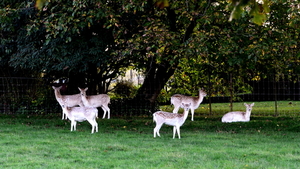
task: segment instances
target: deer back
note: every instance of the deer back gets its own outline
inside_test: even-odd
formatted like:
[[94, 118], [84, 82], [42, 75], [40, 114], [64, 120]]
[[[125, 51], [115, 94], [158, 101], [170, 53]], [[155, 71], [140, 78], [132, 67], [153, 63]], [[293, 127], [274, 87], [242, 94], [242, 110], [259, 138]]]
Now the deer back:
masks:
[[180, 105], [181, 108], [184, 108], [183, 104], [187, 104], [191, 103], [190, 108], [191, 108], [195, 109], [199, 107], [200, 103], [202, 102], [204, 97], [206, 96], [206, 92], [202, 91], [204, 90], [199, 90], [199, 92], [198, 96], [188, 96], [180, 94], [176, 94], [171, 97], [171, 104], [176, 105]]
[[180, 105], [182, 108], [182, 103], [186, 104], [187, 103], [191, 103], [193, 106], [193, 104], [197, 98], [196, 97], [188, 96], [180, 94], [176, 94], [172, 96], [171, 99], [171, 103], [174, 105]]
[[96, 115], [98, 112], [97, 108], [80, 107], [66, 107], [68, 108], [64, 108], [65, 113], [66, 111], [67, 116], [70, 120], [74, 120], [79, 122], [86, 121], [88, 119], [92, 119], [96, 118]]
[[78, 88], [80, 91], [82, 101], [85, 106], [92, 107], [99, 107], [103, 105], [106, 105], [110, 103], [110, 98], [107, 94], [91, 95], [87, 96], [86, 94], [86, 90], [87, 92], [88, 88], [83, 89], [79, 88]]
[[85, 105], [87, 106], [94, 107], [99, 107], [103, 105], [106, 105], [110, 103], [110, 97], [106, 94], [101, 94], [97, 95], [94, 95], [86, 96], [86, 101], [83, 100]]
[[67, 100], [67, 104], [69, 107], [73, 107], [77, 105], [83, 106], [82, 105], [81, 95], [79, 94], [75, 94], [73, 95], [62, 95], [62, 99], [65, 100]]

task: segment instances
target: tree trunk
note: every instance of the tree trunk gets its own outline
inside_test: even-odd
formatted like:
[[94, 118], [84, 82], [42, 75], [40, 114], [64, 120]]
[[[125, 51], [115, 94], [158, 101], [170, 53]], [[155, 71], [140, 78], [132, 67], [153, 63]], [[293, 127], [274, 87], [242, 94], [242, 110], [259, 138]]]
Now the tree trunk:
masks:
[[[172, 75], [174, 74], [176, 69], [177, 69], [179, 63], [179, 59], [172, 60], [173, 64], [172, 64], [167, 60], [162, 61], [158, 65], [156, 58], [153, 58], [146, 64], [150, 66], [146, 69], [146, 74], [143, 85], [140, 88], [135, 98], [137, 102], [138, 101], [144, 101], [149, 103], [151, 108], [152, 113], [155, 109], [156, 104], [155, 103], [157, 98], [164, 86]], [[196, 21], [194, 17], [186, 29], [185, 35], [183, 39], [182, 38], [182, 43], [185, 43], [187, 39], [189, 39], [192, 34], [194, 29], [196, 25]], [[173, 10], [168, 8], [168, 17], [170, 21], [171, 25], [170, 26], [170, 30], [176, 32], [178, 31], [175, 20], [176, 16], [174, 11]], [[170, 55], [179, 55], [171, 52], [167, 52], [161, 57], [167, 56], [164, 58], [166, 58]], [[168, 51], [174, 51], [172, 50], [165, 50]]]
[[160, 64], [156, 64], [156, 59], [153, 59], [149, 65], [151, 65], [151, 66], [147, 68], [146, 76], [145, 77], [144, 82], [138, 91], [137, 95], [134, 99], [141, 101], [144, 101], [149, 103], [151, 107], [151, 111], [155, 111], [156, 101], [156, 100], [158, 96], [170, 77], [173, 75], [179, 62], [176, 63], [172, 65], [167, 61], [161, 62]]

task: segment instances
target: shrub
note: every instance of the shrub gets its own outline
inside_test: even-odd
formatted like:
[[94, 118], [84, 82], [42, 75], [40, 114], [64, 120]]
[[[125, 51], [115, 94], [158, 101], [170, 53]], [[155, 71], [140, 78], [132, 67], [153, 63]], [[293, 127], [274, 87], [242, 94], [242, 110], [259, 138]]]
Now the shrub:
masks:
[[127, 81], [123, 80], [118, 82], [117, 82], [115, 86], [112, 91], [113, 95], [112, 99], [113, 98], [115, 99], [124, 98], [133, 98], [135, 95], [137, 91], [138, 87], [133, 85], [134, 84], [130, 81]]

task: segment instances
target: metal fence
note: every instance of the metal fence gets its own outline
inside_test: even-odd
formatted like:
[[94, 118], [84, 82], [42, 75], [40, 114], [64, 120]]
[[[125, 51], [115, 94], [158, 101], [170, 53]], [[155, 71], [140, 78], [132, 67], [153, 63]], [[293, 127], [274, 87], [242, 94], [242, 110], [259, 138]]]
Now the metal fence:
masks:
[[[47, 80], [40, 78], [9, 77], [0, 77], [0, 114], [34, 114], [41, 115], [46, 114], [61, 113], [61, 109], [55, 99], [53, 90]], [[253, 93], [239, 94], [240, 101], [247, 102], [258, 102], [269, 101], [274, 103], [269, 114], [267, 115], [287, 115], [287, 113], [298, 113], [300, 109], [300, 102], [296, 102], [300, 100], [300, 82], [297, 77], [292, 81], [284, 79], [274, 81], [269, 79], [249, 82], [253, 89]], [[229, 96], [225, 96], [211, 97], [207, 96], [202, 103], [205, 107], [209, 107], [209, 111], [205, 111], [206, 114], [213, 114], [217, 109], [213, 104], [220, 103], [227, 103], [231, 100]], [[122, 116], [127, 108], [129, 103], [136, 104], [135, 102], [111, 101], [116, 102], [120, 106], [114, 106], [112, 113], [116, 116]], [[288, 110], [281, 109], [281, 104], [289, 104]], [[146, 112], [143, 110], [139, 112]], [[141, 109], [145, 109], [143, 106]], [[128, 115], [134, 115], [133, 113]], [[279, 102], [284, 101], [286, 102]]]
[[49, 90], [50, 86], [46, 83], [44, 79], [40, 78], [10, 77], [0, 77], [0, 113], [3, 114], [45, 114], [52, 113], [59, 110], [56, 105], [56, 100], [55, 100], [53, 91]]

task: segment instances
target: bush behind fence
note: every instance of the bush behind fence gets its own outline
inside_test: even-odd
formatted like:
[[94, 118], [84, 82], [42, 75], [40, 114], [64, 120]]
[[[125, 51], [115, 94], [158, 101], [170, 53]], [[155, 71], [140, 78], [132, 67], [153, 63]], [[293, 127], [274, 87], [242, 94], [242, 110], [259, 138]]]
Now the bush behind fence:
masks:
[[[56, 100], [51, 86], [48, 81], [42, 78], [9, 77], [0, 77], [0, 114], [10, 114], [14, 115], [21, 114], [27, 115], [28, 114], [44, 115], [49, 114], [61, 114], [61, 109]], [[238, 101], [249, 102], [253, 102], [272, 101], [274, 106], [269, 113], [264, 115], [286, 115], [289, 113], [298, 113], [300, 107], [293, 103], [293, 101], [300, 101], [300, 81], [291, 81], [282, 79], [276, 82], [271, 80], [252, 81], [248, 83], [253, 87], [253, 93], [239, 94], [234, 97], [239, 97]], [[137, 100], [125, 99], [119, 99], [117, 100], [112, 100], [110, 106], [112, 116], [124, 116], [147, 115], [152, 115], [148, 104]], [[217, 103], [228, 103], [232, 99], [228, 96], [211, 97], [207, 96], [202, 103], [207, 110], [204, 111], [200, 110], [205, 115], [220, 115], [224, 113], [214, 106]], [[294, 107], [287, 110], [277, 109], [280, 104], [276, 101], [288, 101], [290, 107]], [[74, 93], [61, 93], [64, 94], [76, 94]], [[98, 112], [102, 113], [101, 108]]]

